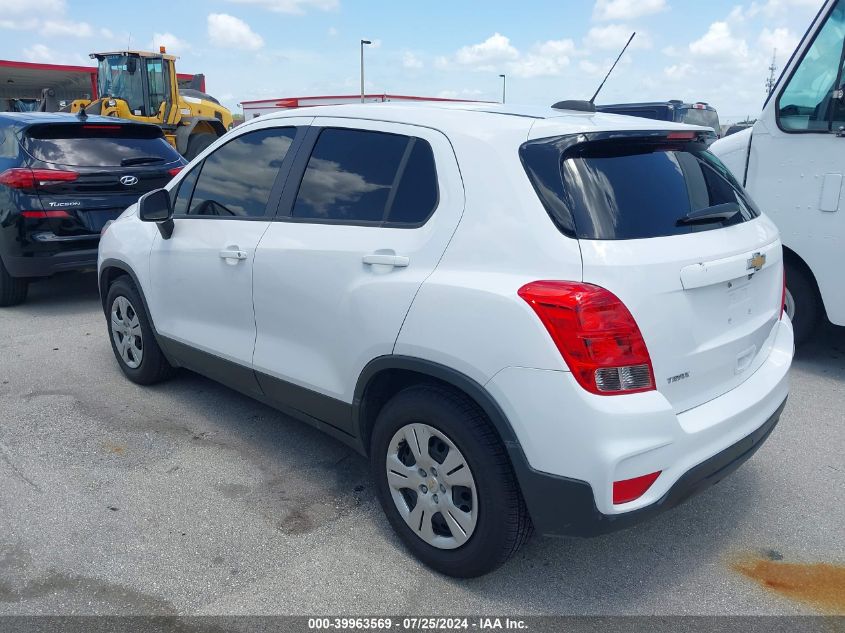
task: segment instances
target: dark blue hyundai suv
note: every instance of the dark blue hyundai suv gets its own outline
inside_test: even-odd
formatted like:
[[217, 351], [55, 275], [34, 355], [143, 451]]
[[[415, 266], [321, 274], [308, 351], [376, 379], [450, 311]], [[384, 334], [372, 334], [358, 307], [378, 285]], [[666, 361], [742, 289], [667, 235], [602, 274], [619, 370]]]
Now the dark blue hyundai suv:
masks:
[[0, 306], [14, 305], [25, 301], [29, 282], [62, 271], [95, 268], [101, 228], [135, 202], [143, 193], [163, 187], [187, 162], [165, 139], [160, 127], [107, 117], [36, 113], [0, 113]]

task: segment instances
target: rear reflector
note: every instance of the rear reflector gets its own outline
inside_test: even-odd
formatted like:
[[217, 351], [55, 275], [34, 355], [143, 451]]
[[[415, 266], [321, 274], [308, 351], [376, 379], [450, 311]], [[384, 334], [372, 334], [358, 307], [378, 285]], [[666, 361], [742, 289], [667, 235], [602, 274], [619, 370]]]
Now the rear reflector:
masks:
[[179, 166], [181, 167], [172, 168], [168, 170], [169, 176], [174, 177], [181, 172], [184, 168], [183, 166]]
[[79, 174], [72, 171], [41, 169], [17, 168], [13, 168], [0, 173], [0, 184], [16, 189], [32, 189], [39, 185], [43, 185], [56, 182], [70, 182], [78, 179]]
[[47, 211], [22, 211], [21, 216], [25, 218], [34, 219], [61, 218], [67, 218], [71, 217], [67, 211], [61, 210], [51, 210]]
[[613, 483], [613, 504], [621, 504], [636, 500], [642, 496], [647, 491], [660, 475], [662, 471], [656, 472], [627, 480], [617, 481]]
[[620, 395], [653, 390], [655, 385], [652, 365], [647, 348], [636, 322], [624, 304], [608, 290], [595, 285], [560, 281], [536, 281], [524, 286], [517, 292], [532, 308], [539, 317], [579, 384], [589, 392], [599, 395]]

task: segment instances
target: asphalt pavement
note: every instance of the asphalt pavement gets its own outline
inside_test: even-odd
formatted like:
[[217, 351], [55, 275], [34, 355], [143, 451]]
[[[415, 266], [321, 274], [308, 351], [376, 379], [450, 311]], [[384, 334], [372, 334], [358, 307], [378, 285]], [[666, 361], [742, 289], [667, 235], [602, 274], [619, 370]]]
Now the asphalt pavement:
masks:
[[776, 591], [763, 577], [772, 570], [804, 570], [805, 584], [819, 581], [818, 592], [830, 591], [845, 560], [845, 328], [826, 327], [812, 343], [800, 351], [792, 375], [792, 394], [779, 426], [759, 453], [731, 477], [672, 511], [626, 531], [590, 540], [533, 538], [508, 564], [486, 577], [465, 582], [439, 576], [416, 563], [392, 533], [377, 502], [366, 461], [335, 440], [218, 384], [185, 371], [166, 384], [144, 389], [124, 379], [113, 358], [92, 274], [74, 274], [33, 285], [26, 305], [0, 310], [0, 614], [564, 614], [804, 614], [845, 610], [845, 605], [818, 599], [809, 585], [799, 592]]

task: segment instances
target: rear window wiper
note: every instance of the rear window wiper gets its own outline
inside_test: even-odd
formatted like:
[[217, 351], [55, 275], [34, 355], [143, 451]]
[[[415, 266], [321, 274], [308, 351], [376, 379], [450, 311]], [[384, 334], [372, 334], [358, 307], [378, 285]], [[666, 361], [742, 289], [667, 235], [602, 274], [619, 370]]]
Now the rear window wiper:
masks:
[[121, 166], [128, 166], [146, 164], [154, 163], [165, 162], [164, 158], [156, 156], [138, 156], [140, 157], [129, 158], [125, 158], [121, 160]]
[[691, 211], [677, 221], [677, 226], [705, 223], [724, 222], [733, 218], [742, 212], [740, 205], [734, 202], [729, 203], [725, 203]]

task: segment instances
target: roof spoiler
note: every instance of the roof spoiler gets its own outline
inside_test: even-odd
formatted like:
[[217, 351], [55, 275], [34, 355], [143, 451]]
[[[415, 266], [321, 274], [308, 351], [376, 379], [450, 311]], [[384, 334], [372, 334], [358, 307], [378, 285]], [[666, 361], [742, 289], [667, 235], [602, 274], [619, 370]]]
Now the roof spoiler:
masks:
[[565, 100], [556, 103], [551, 107], [554, 109], [596, 113], [596, 108], [593, 102], [582, 100]]

